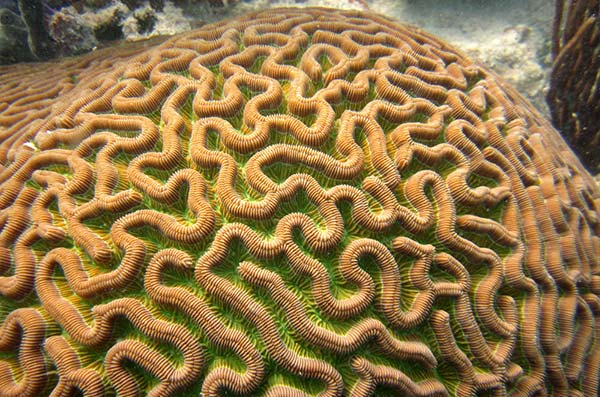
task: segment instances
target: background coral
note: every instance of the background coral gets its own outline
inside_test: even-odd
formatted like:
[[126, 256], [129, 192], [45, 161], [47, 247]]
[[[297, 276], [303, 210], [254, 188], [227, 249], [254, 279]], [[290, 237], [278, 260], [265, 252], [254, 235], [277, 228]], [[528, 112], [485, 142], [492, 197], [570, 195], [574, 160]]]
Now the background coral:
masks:
[[0, 68], [0, 271], [0, 395], [65, 395], [77, 389], [88, 395], [146, 393], [150, 395], [371, 395], [468, 396], [487, 392], [497, 395], [597, 395], [600, 363], [600, 190], [549, 122], [502, 80], [436, 38], [378, 15], [322, 9], [286, 9], [258, 13], [210, 25], [146, 50], [141, 46], [95, 53], [61, 63]]
[[572, 1], [556, 0], [556, 15], [553, 28], [553, 54], [554, 62], [547, 99], [550, 106], [553, 122], [580, 157], [581, 161], [595, 174], [600, 174], [600, 4], [598, 0], [588, 0]]

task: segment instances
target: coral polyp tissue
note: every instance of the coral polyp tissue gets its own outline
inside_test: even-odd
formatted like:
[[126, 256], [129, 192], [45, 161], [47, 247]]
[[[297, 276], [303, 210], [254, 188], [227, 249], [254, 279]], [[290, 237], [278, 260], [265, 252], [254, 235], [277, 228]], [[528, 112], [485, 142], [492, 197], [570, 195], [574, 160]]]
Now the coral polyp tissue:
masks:
[[351, 396], [597, 395], [600, 359], [600, 191], [550, 124], [498, 78], [434, 37], [376, 15], [323, 9], [285, 9], [254, 14], [208, 26], [153, 47], [123, 48], [41, 66], [24, 65], [0, 69], [0, 119], [0, 396], [72, 395]]

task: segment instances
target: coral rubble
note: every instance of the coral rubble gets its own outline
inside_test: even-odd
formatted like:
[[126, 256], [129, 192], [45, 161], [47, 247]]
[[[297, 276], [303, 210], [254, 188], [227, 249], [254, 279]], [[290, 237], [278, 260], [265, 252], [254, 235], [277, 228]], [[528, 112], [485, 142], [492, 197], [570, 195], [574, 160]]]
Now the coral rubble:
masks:
[[414, 396], [531, 395], [597, 395], [600, 364], [600, 190], [550, 123], [501, 79], [433, 36], [375, 14], [311, 8], [260, 12], [206, 26], [150, 48], [138, 46], [98, 52], [59, 63], [0, 68], [0, 396], [68, 395], [78, 390], [87, 395], [205, 395], [331, 396], [406, 395]]

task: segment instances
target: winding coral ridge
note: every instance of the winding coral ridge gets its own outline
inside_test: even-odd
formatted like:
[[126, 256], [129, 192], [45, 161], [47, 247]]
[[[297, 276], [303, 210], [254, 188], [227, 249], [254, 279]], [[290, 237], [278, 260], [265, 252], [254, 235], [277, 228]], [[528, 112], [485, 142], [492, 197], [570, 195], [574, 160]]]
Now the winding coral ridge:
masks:
[[0, 100], [0, 209], [0, 396], [66, 396], [78, 390], [86, 395], [176, 395], [357, 396], [380, 395], [430, 396], [515, 395], [594, 396], [598, 391], [600, 356], [600, 191], [548, 122], [499, 79], [433, 37], [373, 14], [319, 9], [286, 9], [259, 13], [208, 26], [148, 50], [101, 52], [54, 67], [55, 75], [45, 79], [32, 67], [2, 70]]

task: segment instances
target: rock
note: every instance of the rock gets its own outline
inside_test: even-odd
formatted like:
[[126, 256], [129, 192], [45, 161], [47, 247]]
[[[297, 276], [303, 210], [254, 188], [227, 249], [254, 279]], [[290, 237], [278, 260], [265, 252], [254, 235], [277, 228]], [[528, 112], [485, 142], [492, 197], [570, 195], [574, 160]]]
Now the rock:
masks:
[[145, 39], [153, 29], [156, 23], [157, 19], [155, 10], [147, 3], [145, 6], [136, 10], [126, 18], [123, 24], [123, 33], [125, 38], [129, 40]]
[[85, 3], [88, 7], [99, 8], [105, 7], [113, 1], [111, 0], [86, 0]]
[[144, 2], [140, 0], [121, 0], [123, 4], [125, 4], [130, 10], [134, 10], [138, 8], [139, 7], [141, 7]]
[[19, 0], [19, 9], [21, 17], [27, 28], [28, 34], [28, 40], [29, 48], [36, 58], [40, 60], [46, 60], [54, 57], [55, 53], [54, 44], [48, 33], [44, 19], [43, 5], [41, 0]]
[[27, 28], [19, 16], [8, 8], [0, 8], [0, 64], [5, 64], [26, 61], [31, 61], [35, 59], [33, 55], [29, 50]]
[[165, 1], [163, 9], [159, 12], [155, 11], [150, 4], [146, 3], [144, 7], [138, 9], [128, 16], [124, 22], [123, 27], [123, 31], [124, 37], [128, 40], [138, 40], [161, 35], [172, 35], [188, 31], [192, 29], [192, 25], [190, 19], [184, 15], [180, 7], [176, 7], [171, 1]]
[[53, 15], [50, 21], [49, 28], [51, 37], [55, 41], [60, 53], [64, 55], [76, 54], [80, 54], [91, 50], [98, 46], [99, 42], [94, 35], [94, 31], [90, 25], [86, 23], [85, 19], [81, 17], [74, 7], [65, 7]]
[[191, 21], [183, 12], [180, 8], [176, 7], [172, 2], [166, 1], [162, 12], [157, 14], [157, 21], [154, 30], [153, 35], [172, 35], [191, 30]]
[[91, 28], [93, 29], [96, 39], [100, 41], [109, 41], [123, 38], [123, 32], [122, 31], [123, 23], [130, 11], [126, 5], [119, 1], [114, 1], [112, 4], [104, 8], [97, 10], [91, 10], [82, 14], [82, 17]]

